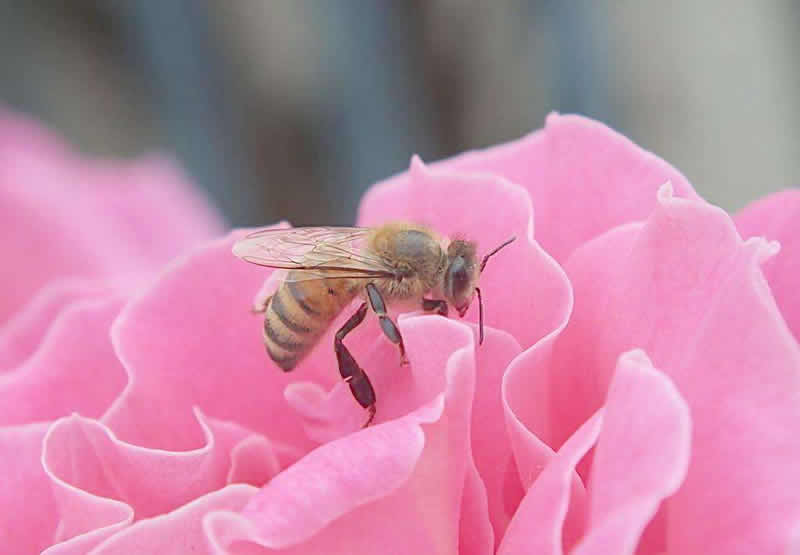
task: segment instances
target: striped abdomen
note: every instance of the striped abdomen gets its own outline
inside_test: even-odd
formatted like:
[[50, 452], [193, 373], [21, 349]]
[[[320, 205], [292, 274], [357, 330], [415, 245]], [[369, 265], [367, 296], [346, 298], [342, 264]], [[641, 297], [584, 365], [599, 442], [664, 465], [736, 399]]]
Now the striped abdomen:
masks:
[[351, 281], [347, 279], [319, 279], [300, 281], [291, 281], [296, 272], [291, 272], [268, 302], [264, 323], [264, 341], [268, 354], [283, 371], [291, 371], [314, 346], [340, 312], [353, 300], [356, 292]]

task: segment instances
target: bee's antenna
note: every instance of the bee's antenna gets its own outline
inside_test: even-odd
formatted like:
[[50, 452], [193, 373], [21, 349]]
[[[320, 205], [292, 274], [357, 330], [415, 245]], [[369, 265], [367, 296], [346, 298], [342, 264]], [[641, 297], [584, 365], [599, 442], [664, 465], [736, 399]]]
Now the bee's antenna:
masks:
[[483, 322], [484, 320], [482, 298], [480, 288], [476, 287], [475, 289], [477, 293], [479, 304], [479, 345], [483, 345], [482, 344], [484, 337], [484, 326]]
[[480, 271], [482, 272], [489, 258], [506, 246], [515, 241], [516, 237], [512, 236], [511, 238], [507, 240], [484, 256], [481, 263], [480, 267]]

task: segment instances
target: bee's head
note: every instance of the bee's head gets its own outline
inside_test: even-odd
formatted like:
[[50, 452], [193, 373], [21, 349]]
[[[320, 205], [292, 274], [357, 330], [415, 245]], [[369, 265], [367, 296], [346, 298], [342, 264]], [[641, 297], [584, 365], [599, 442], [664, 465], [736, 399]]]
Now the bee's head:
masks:
[[479, 324], [480, 344], [483, 340], [483, 311], [481, 295], [478, 285], [480, 275], [490, 257], [504, 247], [514, 241], [513, 237], [489, 253], [478, 263], [476, 246], [474, 242], [457, 239], [450, 242], [447, 253], [448, 261], [444, 276], [443, 291], [446, 301], [456, 309], [460, 317], [464, 316], [471, 303], [476, 291], [479, 299]]
[[478, 283], [480, 272], [475, 243], [459, 239], [456, 239], [450, 242], [447, 253], [448, 261], [444, 276], [443, 286], [445, 299], [458, 311], [459, 315], [463, 317], [470, 305]]

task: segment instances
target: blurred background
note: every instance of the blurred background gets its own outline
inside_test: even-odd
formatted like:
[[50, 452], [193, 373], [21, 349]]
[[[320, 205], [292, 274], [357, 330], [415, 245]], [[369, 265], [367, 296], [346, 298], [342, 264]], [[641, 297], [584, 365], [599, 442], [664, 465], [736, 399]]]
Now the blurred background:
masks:
[[413, 152], [427, 161], [516, 138], [542, 125], [548, 111], [583, 113], [610, 125], [681, 169], [705, 198], [732, 211], [764, 193], [800, 183], [800, 4], [797, 0], [701, 2], [676, 0], [670, 2], [522, 0], [349, 1], [345, 0], [235, 0], [90, 1], [0, 0], [0, 102], [41, 119], [89, 154], [131, 156], [158, 149], [174, 154], [197, 184], [206, 189], [233, 225], [256, 225], [286, 218], [296, 224], [352, 224], [360, 195], [371, 183], [406, 168]]

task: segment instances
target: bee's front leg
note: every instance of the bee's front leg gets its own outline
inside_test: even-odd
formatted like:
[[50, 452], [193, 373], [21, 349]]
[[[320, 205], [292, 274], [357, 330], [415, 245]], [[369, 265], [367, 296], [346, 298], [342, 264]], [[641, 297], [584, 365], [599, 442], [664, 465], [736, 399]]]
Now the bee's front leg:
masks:
[[432, 312], [434, 311], [438, 314], [447, 317], [448, 315], [448, 302], [444, 300], [422, 299], [422, 309], [427, 312]]
[[372, 421], [376, 412], [376, 399], [374, 390], [367, 375], [358, 364], [343, 342], [344, 337], [362, 322], [365, 317], [367, 309], [367, 303], [363, 303], [358, 309], [335, 334], [334, 345], [340, 373], [343, 379], [347, 382], [352, 394], [358, 403], [368, 411], [368, 418], [363, 427], [368, 426]]
[[401, 357], [401, 365], [408, 364], [405, 352], [405, 349], [402, 337], [398, 327], [387, 314], [386, 306], [382, 296], [377, 288], [372, 282], [366, 285], [367, 296], [372, 310], [378, 315], [382, 331], [389, 340], [399, 346]]

